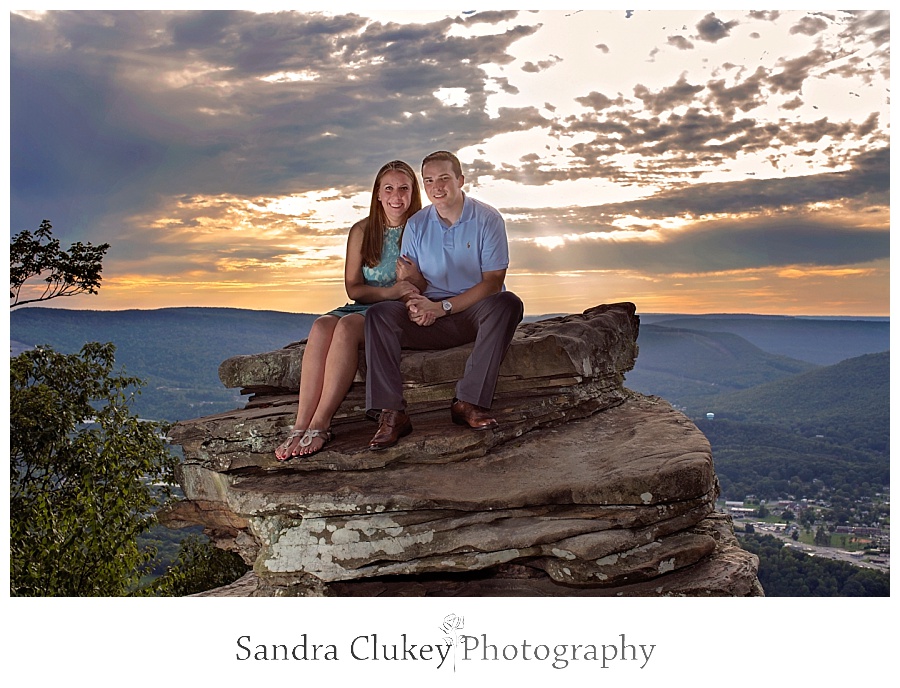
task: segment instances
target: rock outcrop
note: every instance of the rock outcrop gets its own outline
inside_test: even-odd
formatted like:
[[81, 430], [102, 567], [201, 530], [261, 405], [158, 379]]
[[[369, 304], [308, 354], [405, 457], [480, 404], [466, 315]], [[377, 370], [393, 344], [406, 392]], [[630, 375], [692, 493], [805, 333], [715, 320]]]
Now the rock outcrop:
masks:
[[376, 427], [365, 419], [363, 368], [334, 420], [335, 440], [315, 456], [279, 464], [273, 454], [295, 419], [303, 343], [279, 351], [230, 359], [219, 368], [223, 383], [252, 395], [244, 409], [176, 424], [170, 437], [185, 450], [179, 478], [187, 498], [163, 515], [169, 526], [201, 524], [218, 545], [239, 552], [254, 572], [218, 595], [757, 595], [756, 557], [739, 548], [728, 518], [714, 511], [718, 488], [709, 443], [696, 426], [662, 400], [636, 394], [624, 388], [624, 375], [635, 363], [639, 322], [632, 304], [617, 304], [520, 326], [502, 367], [493, 409], [501, 425], [496, 430], [476, 431], [452, 425], [447, 408], [470, 347], [428, 352], [403, 352], [404, 396], [416, 431], [388, 450], [370, 453], [365, 447]]

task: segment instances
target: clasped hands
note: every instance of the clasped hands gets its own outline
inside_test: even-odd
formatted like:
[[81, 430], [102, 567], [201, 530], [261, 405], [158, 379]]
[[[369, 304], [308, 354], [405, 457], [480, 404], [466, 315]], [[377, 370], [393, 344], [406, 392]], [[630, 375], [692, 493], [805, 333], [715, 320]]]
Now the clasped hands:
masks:
[[440, 304], [435, 302], [420, 294], [415, 294], [409, 296], [406, 300], [406, 305], [409, 319], [413, 322], [421, 326], [429, 326], [433, 324], [439, 316], [444, 314]]
[[425, 284], [425, 280], [415, 263], [406, 256], [401, 255], [397, 261], [397, 283], [401, 288], [400, 300], [406, 303], [409, 320], [421, 326], [431, 326], [443, 312], [439, 305], [422, 295], [414, 283]]

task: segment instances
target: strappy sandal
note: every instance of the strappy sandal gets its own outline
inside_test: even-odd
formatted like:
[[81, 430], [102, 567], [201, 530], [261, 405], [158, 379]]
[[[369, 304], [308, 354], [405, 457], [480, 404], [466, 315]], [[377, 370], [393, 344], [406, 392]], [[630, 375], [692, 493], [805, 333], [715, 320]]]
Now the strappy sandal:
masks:
[[[287, 451], [295, 438], [304, 436], [307, 431], [298, 429], [294, 429], [290, 434], [286, 440], [276, 448], [276, 452], [280, 450]], [[282, 457], [275, 456], [278, 461], [285, 461], [294, 457], [290, 453]]]
[[333, 434], [330, 429], [322, 430], [309, 428], [304, 432], [298, 446], [305, 448], [309, 446], [314, 438], [323, 438], [322, 446], [313, 451], [294, 455], [300, 457], [306, 457], [311, 456], [321, 451], [333, 438]]
[[309, 447], [314, 438], [321, 438], [324, 440], [322, 445], [319, 449], [309, 452], [297, 454], [292, 453], [280, 459], [276, 454], [276, 459], [283, 462], [294, 458], [301, 457], [311, 456], [317, 453], [323, 449], [327, 443], [333, 439], [333, 432], [329, 429], [325, 430], [313, 429], [302, 430], [296, 429], [290, 433], [288, 438], [280, 445], [275, 449], [287, 451], [294, 439], [298, 437], [302, 437], [296, 447]]

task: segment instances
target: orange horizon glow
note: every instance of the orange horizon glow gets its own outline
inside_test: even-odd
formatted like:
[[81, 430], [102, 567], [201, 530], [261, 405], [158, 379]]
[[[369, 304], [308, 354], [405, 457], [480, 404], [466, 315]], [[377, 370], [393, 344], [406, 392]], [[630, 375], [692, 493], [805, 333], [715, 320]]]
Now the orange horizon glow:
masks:
[[[602, 303], [634, 302], [639, 313], [750, 313], [764, 315], [890, 317], [889, 288], [889, 260], [861, 266], [822, 267], [802, 266], [771, 267], [695, 274], [691, 273], [652, 274], [626, 270], [573, 271], [557, 273], [509, 270], [506, 285], [523, 299], [529, 317], [550, 313], [578, 313]], [[320, 314], [349, 301], [343, 287], [343, 276], [333, 267], [329, 270], [313, 271], [309, 278], [290, 270], [247, 270], [248, 275], [268, 278], [257, 281], [236, 279], [210, 281], [210, 275], [201, 271], [176, 277], [132, 274], [106, 276], [97, 295], [79, 295], [30, 305], [58, 308], [113, 311], [190, 307], [210, 307]], [[33, 293], [42, 290], [38, 283], [32, 287]]]

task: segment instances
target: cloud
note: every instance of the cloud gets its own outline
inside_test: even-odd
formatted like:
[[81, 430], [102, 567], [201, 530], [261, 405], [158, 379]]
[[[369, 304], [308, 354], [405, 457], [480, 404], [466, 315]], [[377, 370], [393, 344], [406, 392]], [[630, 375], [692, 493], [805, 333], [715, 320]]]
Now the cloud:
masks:
[[876, 151], [862, 156], [853, 170], [786, 180], [752, 180], [721, 184], [703, 184], [658, 194], [642, 200], [586, 207], [530, 209], [504, 208], [513, 241], [511, 252], [515, 269], [537, 272], [560, 270], [629, 270], [637, 272], [702, 274], [777, 266], [847, 266], [889, 259], [890, 241], [889, 218], [889, 151]]
[[[358, 196], [367, 194], [374, 171], [387, 159], [403, 158], [416, 167], [423, 154], [437, 148], [480, 152], [466, 159], [467, 182], [476, 189], [505, 185], [532, 207], [506, 208], [518, 266], [542, 269], [555, 265], [665, 267], [666, 257], [686, 272], [760, 265], [770, 248], [798, 261], [802, 241], [817, 242], [808, 259], [829, 269], [833, 261], [882, 256], [889, 211], [889, 12], [666, 14], [666, 26], [653, 26], [660, 13], [578, 13], [476, 12], [467, 16], [413, 13], [402, 23], [361, 13], [77, 11], [10, 16], [11, 231], [16, 232], [49, 217], [62, 240], [111, 241], [107, 287], [145, 267], [156, 279], [288, 284], [312, 276], [339, 285], [346, 227], [366, 211]], [[575, 188], [583, 196], [569, 208], [564, 195]], [[779, 39], [789, 39], [790, 51], [781, 53]]]
[[561, 61], [560, 57], [553, 55], [552, 54], [551, 59], [539, 61], [535, 63], [528, 61], [521, 67], [522, 71], [533, 73], [537, 73], [546, 70]]
[[777, 11], [750, 11], [748, 14], [749, 17], [754, 19], [773, 22], [779, 18], [781, 12]]
[[690, 41], [684, 37], [679, 35], [672, 35], [667, 40], [667, 44], [675, 47], [680, 50], [692, 50], [694, 47]]
[[815, 35], [828, 28], [828, 23], [820, 17], [814, 17], [809, 16], [800, 18], [800, 21], [789, 30], [790, 35], [799, 33], [810, 36]]
[[634, 95], [642, 101], [645, 110], [655, 115], [674, 109], [680, 105], [689, 104], [693, 101], [695, 95], [704, 89], [703, 85], [689, 84], [683, 73], [676, 83], [656, 92], [652, 92], [640, 83], [634, 87]]
[[710, 42], [716, 42], [728, 36], [731, 30], [738, 25], [737, 21], [724, 22], [716, 17], [714, 13], [708, 13], [696, 26], [698, 33], [698, 37], [702, 40]]
[[673, 217], [707, 217], [740, 215], [744, 217], [801, 214], [813, 206], [836, 208], [847, 206], [857, 215], [866, 216], [875, 210], [888, 216], [890, 204], [890, 149], [870, 151], [860, 156], [851, 170], [798, 177], [790, 179], [746, 180], [738, 182], [699, 184], [656, 193], [640, 200], [572, 208], [546, 209], [504, 208], [504, 212], [527, 215], [548, 226], [566, 227], [565, 233], [601, 231], [596, 225], [610, 225], [622, 216], [633, 216], [651, 225]]
[[518, 270], [540, 271], [579, 270], [609, 270], [624, 269], [641, 272], [668, 274], [680, 273], [699, 274], [767, 267], [800, 265], [829, 266], [855, 265], [885, 258], [889, 255], [889, 232], [882, 229], [850, 228], [822, 221], [806, 222], [789, 219], [761, 219], [752, 221], [726, 221], [706, 223], [690, 231], [670, 232], [655, 240], [643, 239], [612, 240], [593, 237], [571, 237], [559, 248], [548, 250], [539, 243], [515, 242], [511, 248], [512, 266]]
[[[352, 14], [332, 16], [289, 12], [259, 15], [247, 12], [79, 12], [51, 12], [38, 21], [11, 15], [11, 161], [14, 171], [11, 187], [13, 225], [30, 226], [45, 216], [74, 231], [97, 232], [97, 218], [155, 207], [161, 198], [184, 194], [278, 195], [332, 186], [360, 189], [371, 185], [370, 175], [389, 157], [416, 160], [438, 140], [443, 148], [456, 149], [533, 120], [535, 109], [505, 109], [506, 119], [491, 120], [484, 105], [492, 84], [481, 65], [512, 63], [509, 47], [538, 28], [517, 24], [493, 33], [462, 36], [452, 32], [456, 19], [399, 25], [374, 21]], [[467, 107], [450, 107], [432, 94], [442, 88], [463, 88], [469, 96]], [[512, 21], [516, 13], [478, 13], [464, 23]]]

